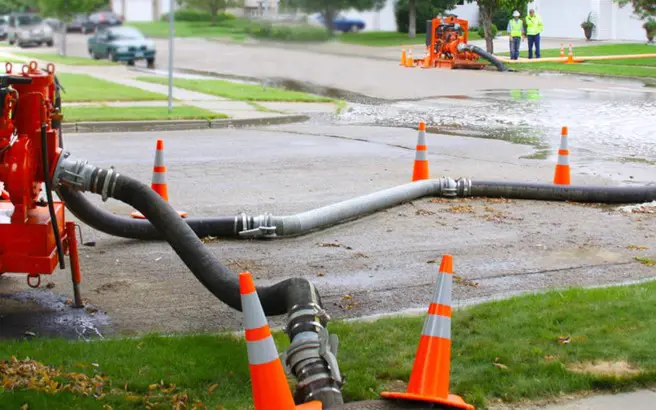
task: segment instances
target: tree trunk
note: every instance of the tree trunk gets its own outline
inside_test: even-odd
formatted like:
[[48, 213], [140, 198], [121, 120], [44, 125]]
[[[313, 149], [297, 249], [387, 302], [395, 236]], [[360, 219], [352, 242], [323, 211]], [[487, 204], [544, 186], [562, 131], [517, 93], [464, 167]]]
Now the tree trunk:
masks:
[[479, 5], [480, 18], [483, 25], [485, 39], [486, 41], [486, 51], [490, 53], [494, 53], [494, 48], [492, 32], [491, 28], [492, 22], [493, 10], [488, 6], [483, 5]]
[[211, 17], [211, 24], [212, 26], [216, 26], [217, 24], [217, 19], [218, 9], [214, 8], [212, 8], [210, 9]]
[[326, 28], [329, 32], [332, 36], [334, 32], [334, 22], [336, 15], [336, 11], [331, 8], [327, 8], [324, 12], [324, 23]]
[[408, 34], [409, 38], [415, 38], [416, 36], [416, 0], [408, 0], [409, 23], [409, 27]]

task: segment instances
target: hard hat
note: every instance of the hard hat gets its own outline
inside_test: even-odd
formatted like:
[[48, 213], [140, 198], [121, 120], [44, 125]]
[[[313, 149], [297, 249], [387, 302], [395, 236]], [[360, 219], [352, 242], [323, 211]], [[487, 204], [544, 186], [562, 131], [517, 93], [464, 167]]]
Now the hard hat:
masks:
[[519, 11], [515, 10], [513, 13], [513, 17], [519, 17], [520, 15]]

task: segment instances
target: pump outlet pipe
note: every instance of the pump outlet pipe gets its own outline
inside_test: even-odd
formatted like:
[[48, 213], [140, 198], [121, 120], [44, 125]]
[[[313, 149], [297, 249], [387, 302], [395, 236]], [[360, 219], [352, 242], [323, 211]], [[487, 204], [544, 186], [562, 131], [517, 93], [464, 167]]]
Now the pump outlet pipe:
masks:
[[460, 43], [458, 46], [458, 51], [462, 52], [463, 51], [469, 51], [474, 53], [485, 59], [495, 66], [498, 71], [507, 71], [507, 69], [501, 60], [499, 60], [496, 56], [477, 46], [472, 45], [468, 44]]
[[[234, 309], [241, 310], [241, 304], [238, 277], [220, 262], [217, 258], [200, 240], [197, 235], [169, 204], [148, 186], [134, 179], [117, 173], [113, 168], [103, 169], [90, 165], [85, 161], [74, 160], [67, 151], [60, 156], [53, 178], [53, 186], [80, 192], [88, 191], [101, 195], [103, 200], [113, 198], [132, 206], [144, 215], [163, 239], [167, 241], [200, 282], [219, 299]], [[266, 316], [287, 314], [287, 333], [291, 342], [285, 358], [285, 363], [298, 380], [296, 398], [301, 401], [320, 400], [326, 409], [343, 403], [341, 388], [342, 380], [336, 358], [337, 341], [335, 335], [329, 335], [325, 327], [329, 318], [322, 306], [320, 296], [313, 284], [305, 279], [291, 278], [270, 286], [256, 288]]]

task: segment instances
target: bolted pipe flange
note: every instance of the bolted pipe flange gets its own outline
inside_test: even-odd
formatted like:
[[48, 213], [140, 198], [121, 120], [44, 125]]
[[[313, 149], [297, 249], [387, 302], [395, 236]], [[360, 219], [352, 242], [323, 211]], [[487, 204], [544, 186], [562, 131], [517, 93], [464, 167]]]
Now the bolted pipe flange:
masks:
[[472, 182], [470, 179], [464, 178], [459, 178], [459, 179], [455, 181], [457, 185], [457, 192], [458, 196], [463, 197], [469, 197], [471, 194]]
[[240, 237], [251, 238], [271, 238], [276, 237], [276, 227], [273, 223], [273, 216], [269, 213], [265, 213], [265, 214], [251, 218], [246, 217], [244, 213], [242, 216], [243, 230], [239, 234]]

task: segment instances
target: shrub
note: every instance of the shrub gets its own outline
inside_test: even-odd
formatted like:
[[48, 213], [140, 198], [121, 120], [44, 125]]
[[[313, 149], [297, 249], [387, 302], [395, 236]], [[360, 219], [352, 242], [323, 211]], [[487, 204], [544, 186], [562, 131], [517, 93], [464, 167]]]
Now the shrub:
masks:
[[[183, 8], [175, 11], [174, 17], [176, 21], [193, 22], [212, 22], [212, 17], [210, 13], [206, 11], [189, 8]], [[217, 17], [216, 21], [220, 22], [228, 20], [232, 20], [236, 18], [234, 15], [226, 12], [217, 13]], [[168, 12], [161, 17], [161, 21], [168, 21], [169, 17]]]
[[[498, 30], [497, 26], [494, 24], [491, 25], [492, 38], [496, 37]], [[482, 26], [477, 28], [477, 32], [481, 38], [484, 38], [484, 30]]]
[[300, 42], [308, 42], [325, 41], [329, 40], [332, 36], [325, 28], [309, 25], [295, 25], [273, 24], [269, 22], [254, 22], [246, 28], [246, 33], [255, 38], [281, 41]]

